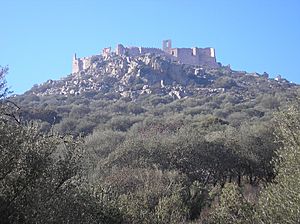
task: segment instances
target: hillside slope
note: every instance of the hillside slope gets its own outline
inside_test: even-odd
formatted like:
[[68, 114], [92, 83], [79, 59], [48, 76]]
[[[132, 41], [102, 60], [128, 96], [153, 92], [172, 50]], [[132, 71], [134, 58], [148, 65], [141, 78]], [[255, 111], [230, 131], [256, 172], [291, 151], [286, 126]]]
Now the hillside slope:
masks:
[[[135, 58], [117, 57], [94, 61], [92, 67], [79, 73], [75, 73], [56, 81], [51, 81], [35, 86], [23, 95], [15, 96], [10, 99], [20, 106], [20, 117], [26, 130], [34, 123], [38, 124], [32, 137], [41, 136], [44, 140], [54, 136], [63, 140], [67, 138], [79, 140], [80, 152], [70, 149], [67, 153], [68, 142], [60, 143], [50, 158], [64, 159], [63, 163], [55, 162], [59, 166], [58, 173], [65, 179], [65, 170], [71, 173], [78, 168], [81, 179], [71, 177], [68, 182], [72, 185], [77, 182], [87, 192], [81, 198], [84, 202], [78, 201], [77, 191], [70, 195], [58, 192], [57, 199], [50, 208], [63, 205], [62, 196], [71, 197], [70, 202], [76, 200], [75, 207], [82, 210], [77, 214], [89, 214], [77, 204], [92, 206], [98, 213], [106, 223], [258, 223], [270, 219], [278, 220], [278, 212], [269, 201], [285, 205], [289, 211], [299, 211], [297, 203], [290, 203], [290, 198], [297, 198], [298, 184], [285, 185], [286, 175], [276, 175], [277, 171], [274, 161], [285, 161], [288, 166], [298, 159], [292, 152], [288, 158], [283, 148], [292, 146], [289, 142], [295, 138], [289, 133], [296, 133], [299, 128], [299, 101], [296, 100], [299, 93], [299, 86], [284, 80], [269, 79], [266, 74], [261, 74], [232, 71], [228, 66], [214, 69], [175, 64], [163, 58], [152, 55], [146, 55]], [[45, 188], [38, 186], [36, 198], [46, 198], [40, 196], [56, 188], [49, 184], [48, 176], [42, 175], [46, 177]], [[286, 209], [282, 209], [279, 220], [293, 219], [298, 220], [299, 212], [286, 216]], [[43, 210], [45, 204], [42, 200], [41, 206], [33, 210], [34, 218], [37, 210], [43, 217], [51, 212]], [[37, 142], [34, 147], [38, 146], [37, 155], [44, 151], [48, 153], [48, 148]], [[287, 175], [290, 178], [287, 183], [297, 183], [297, 175]], [[23, 157], [25, 161], [32, 161], [35, 155]], [[35, 142], [26, 136], [24, 147], [28, 146], [27, 141]], [[9, 139], [14, 142], [14, 136], [8, 132]], [[64, 211], [66, 205], [54, 211]], [[279, 171], [283, 174], [288, 173], [290, 169]], [[95, 204], [85, 203], [94, 198]], [[39, 160], [31, 164], [45, 164]], [[70, 189], [64, 183], [61, 189]], [[95, 220], [99, 220], [98, 216], [90, 216]], [[66, 204], [70, 205], [69, 201], [63, 198]], [[3, 131], [8, 127], [3, 124]], [[9, 145], [6, 151], [11, 152]]]
[[147, 54], [139, 57], [114, 56], [106, 58], [96, 58], [89, 69], [68, 76], [56, 81], [50, 80], [45, 83], [35, 86], [24, 94], [12, 98], [23, 110], [22, 114], [23, 120], [36, 119], [43, 121], [46, 131], [54, 123], [59, 132], [83, 133], [88, 134], [96, 127], [105, 129], [109, 127], [118, 130], [126, 131], [135, 123], [144, 121], [147, 117], [154, 117], [159, 118], [177, 116], [193, 119], [203, 116], [210, 115], [234, 124], [238, 124], [242, 122], [260, 119], [269, 119], [268, 116], [275, 110], [284, 105], [295, 97], [299, 86], [291, 83], [284, 79], [277, 80], [269, 79], [267, 74], [250, 73], [231, 70], [227, 65], [216, 69], [204, 67], [177, 64], [159, 56]]

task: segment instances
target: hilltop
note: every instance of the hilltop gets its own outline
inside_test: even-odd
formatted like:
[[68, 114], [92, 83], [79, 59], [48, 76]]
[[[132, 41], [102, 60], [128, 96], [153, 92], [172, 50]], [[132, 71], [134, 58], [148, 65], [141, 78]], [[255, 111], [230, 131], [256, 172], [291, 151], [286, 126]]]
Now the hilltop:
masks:
[[[299, 86], [279, 77], [275, 79], [270, 79], [268, 74], [248, 73], [244, 71], [234, 71], [228, 66], [221, 66], [217, 67], [189, 65], [175, 62], [163, 56], [154, 54], [147, 54], [135, 56], [116, 55], [112, 54], [105, 57], [98, 57], [94, 59], [88, 68], [69, 75], [58, 80], [50, 80], [40, 85], [36, 85], [23, 95], [18, 96], [12, 99], [24, 109], [23, 116], [27, 118], [42, 118], [36, 113], [42, 113], [43, 110], [48, 111], [43, 120], [48, 128], [53, 123], [60, 131], [64, 130], [74, 133], [83, 132], [90, 133], [95, 127], [106, 126], [116, 119], [126, 120], [128, 124], [119, 129], [126, 130], [131, 127], [134, 123], [139, 122], [150, 116], [162, 117], [176, 114], [181, 115], [191, 115], [195, 117], [210, 115], [230, 122], [237, 123], [247, 120], [265, 119], [270, 113], [294, 98]], [[65, 127], [65, 121], [70, 127]]]
[[172, 48], [172, 40], [164, 40], [162, 43], [162, 49], [150, 47], [139, 47], [133, 46], [129, 47], [125, 47], [121, 44], [118, 44], [114, 52], [111, 47], [104, 48], [101, 55], [95, 55], [87, 57], [79, 58], [75, 54], [72, 61], [72, 73], [76, 73], [83, 70], [91, 67], [94, 61], [99, 59], [106, 58], [113, 56], [123, 56], [134, 57], [141, 56], [147, 54], [153, 54], [157, 55], [162, 56], [172, 61], [180, 64], [195, 65], [216, 68], [220, 66], [216, 59], [215, 49], [210, 47], [204, 48], [192, 47], [194, 48]]
[[[4, 175], [6, 182], [5, 194], [17, 199], [14, 207], [36, 223], [44, 223], [51, 219], [60, 224], [66, 220], [84, 223], [257, 223], [267, 220], [298, 220], [290, 223], [298, 223], [299, 217], [297, 198], [299, 194], [297, 165], [299, 161], [299, 100], [299, 86], [279, 77], [273, 79], [266, 73], [260, 74], [233, 70], [228, 66], [193, 65], [175, 61], [163, 55], [150, 53], [133, 56], [112, 54], [91, 57], [88, 66], [57, 80], [51, 80], [33, 87], [24, 94], [9, 98], [20, 107], [19, 113], [11, 123], [7, 120], [1, 121], [4, 154], [9, 167], [16, 167], [13, 174], [29, 182], [23, 197], [14, 197], [14, 186], [22, 186], [23, 181]], [[291, 215], [285, 211], [297, 211]], [[40, 174], [31, 179], [36, 171]], [[278, 206], [283, 207], [278, 214]], [[16, 213], [16, 220], [21, 216]]]

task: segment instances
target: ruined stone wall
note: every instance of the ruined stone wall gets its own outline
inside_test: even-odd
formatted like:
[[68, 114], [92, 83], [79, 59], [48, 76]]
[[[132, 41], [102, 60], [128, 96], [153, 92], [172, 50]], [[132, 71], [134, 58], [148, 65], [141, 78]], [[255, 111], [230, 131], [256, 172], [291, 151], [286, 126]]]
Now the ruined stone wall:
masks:
[[178, 57], [178, 48], [173, 48], [172, 50], [171, 48], [170, 55], [171, 55], [175, 57]]
[[189, 48], [179, 48], [175, 49], [172, 49], [171, 53], [172, 53], [174, 52], [174, 56], [177, 57], [177, 58], [180, 63], [194, 65], [198, 65], [199, 63], [198, 57], [193, 54], [193, 49]]
[[198, 56], [199, 54], [199, 56], [204, 58], [206, 57], [210, 57], [215, 58], [215, 52], [214, 48], [196, 48], [196, 52]]
[[76, 73], [82, 70], [86, 69], [90, 67], [92, 63], [92, 57], [86, 57], [82, 58], [73, 58], [72, 65], [72, 73]]
[[126, 55], [134, 57], [136, 56], [139, 56], [140, 54], [140, 52], [139, 47], [126, 47], [125, 50], [126, 53], [124, 54], [128, 54]]
[[215, 54], [215, 50], [212, 48], [200, 48], [198, 52], [197, 53], [199, 58], [199, 62], [203, 65], [207, 65], [211, 67], [219, 67], [219, 66], [216, 60]]
[[152, 48], [140, 47], [139, 50], [140, 50], [140, 54], [145, 54], [149, 53], [152, 54], [165, 55], [166, 53], [162, 50], [158, 48]]
[[116, 48], [116, 54], [119, 55], [124, 55], [126, 50], [124, 46], [122, 44], [118, 44]]
[[83, 67], [83, 69], [86, 69], [90, 67], [91, 65], [91, 58], [93, 57], [86, 57], [82, 59]]
[[118, 44], [116, 48], [116, 52], [114, 52], [118, 55], [121, 55], [134, 56], [132, 57], [140, 55], [140, 48], [138, 47], [124, 47], [122, 44]]
[[[135, 47], [125, 47], [121, 44], [118, 44], [115, 51], [115, 55], [124, 55], [134, 57], [149, 53], [164, 56], [175, 62], [178, 62], [184, 64], [204, 66], [215, 67], [219, 67], [219, 65], [216, 61], [215, 50], [212, 48], [196, 48], [198, 47], [190, 48], [172, 48], [172, 44], [171, 40], [164, 40], [162, 49], [157, 48]], [[76, 59], [76, 53], [73, 58], [72, 67], [72, 72], [75, 73], [88, 68], [92, 65], [92, 59], [94, 56], [90, 57], [80, 58]], [[113, 53], [110, 48], [104, 48], [101, 56], [107, 57]]]
[[211, 67], [217, 67], [219, 66], [217, 62], [216, 63], [215, 53], [213, 48], [172, 48], [170, 54], [175, 57], [177, 61], [184, 64], [197, 65], [207, 65]]
[[83, 64], [81, 60], [76, 58], [74, 60], [73, 58], [72, 65], [72, 73], [76, 73], [82, 70], [83, 68]]

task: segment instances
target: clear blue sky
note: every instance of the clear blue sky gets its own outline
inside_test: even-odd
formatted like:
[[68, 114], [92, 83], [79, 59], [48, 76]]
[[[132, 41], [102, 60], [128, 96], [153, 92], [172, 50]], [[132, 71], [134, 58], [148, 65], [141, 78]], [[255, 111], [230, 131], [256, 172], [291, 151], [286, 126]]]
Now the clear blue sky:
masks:
[[38, 84], [50, 79], [58, 79], [71, 73], [71, 56], [76, 52], [79, 57], [97, 54], [105, 47], [110, 46], [114, 47], [118, 43], [136, 46], [161, 47], [162, 39], [173, 39], [173, 47], [212, 47], [216, 49], [217, 60], [225, 65], [231, 64], [232, 69], [252, 72], [256, 71], [260, 73], [267, 72], [273, 77], [279, 74], [293, 82], [300, 83], [300, 0], [294, 0], [132, 0], [108, 0], [104, 1], [88, 0], [0, 0], [0, 66], [9, 65], [10, 71], [7, 77], [8, 84], [15, 93], [21, 93]]

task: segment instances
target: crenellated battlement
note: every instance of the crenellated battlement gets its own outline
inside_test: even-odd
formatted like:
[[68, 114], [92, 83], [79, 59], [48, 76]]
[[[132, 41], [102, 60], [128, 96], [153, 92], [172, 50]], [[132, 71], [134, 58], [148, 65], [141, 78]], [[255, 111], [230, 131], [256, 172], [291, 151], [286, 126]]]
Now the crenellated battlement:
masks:
[[[164, 56], [168, 58], [173, 61], [184, 64], [194, 65], [198, 66], [219, 67], [219, 65], [216, 60], [215, 49], [213, 48], [200, 48], [196, 47], [192, 48], [172, 48], [172, 40], [164, 40], [163, 43], [162, 49], [158, 48], [146, 47], [125, 47], [121, 44], [118, 44], [115, 51], [113, 52], [110, 47], [104, 48], [101, 55], [95, 55], [101, 57], [107, 57], [112, 54], [120, 55], [129, 56], [133, 57], [150, 53], [150, 54], [154, 54]], [[72, 67], [72, 73], [76, 73], [82, 70], [86, 69], [90, 67], [92, 63], [92, 57], [77, 58], [75, 53], [73, 58]]]

